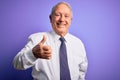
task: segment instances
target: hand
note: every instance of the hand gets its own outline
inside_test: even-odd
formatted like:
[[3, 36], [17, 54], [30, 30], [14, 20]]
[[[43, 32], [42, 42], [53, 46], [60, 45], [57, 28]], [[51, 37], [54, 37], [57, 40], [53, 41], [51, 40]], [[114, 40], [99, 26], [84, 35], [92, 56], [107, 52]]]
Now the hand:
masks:
[[47, 36], [43, 35], [43, 39], [32, 49], [32, 51], [35, 57], [37, 58], [50, 59], [51, 58], [52, 50], [50, 46], [46, 45], [43, 44], [46, 42], [46, 37]]

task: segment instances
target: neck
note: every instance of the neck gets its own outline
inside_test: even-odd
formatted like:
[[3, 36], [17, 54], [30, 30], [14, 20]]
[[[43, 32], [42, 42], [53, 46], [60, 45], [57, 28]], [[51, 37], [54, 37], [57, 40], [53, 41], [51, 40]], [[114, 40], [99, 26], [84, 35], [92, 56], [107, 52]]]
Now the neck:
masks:
[[64, 37], [67, 33], [68, 32], [64, 33], [57, 33], [59, 36]]

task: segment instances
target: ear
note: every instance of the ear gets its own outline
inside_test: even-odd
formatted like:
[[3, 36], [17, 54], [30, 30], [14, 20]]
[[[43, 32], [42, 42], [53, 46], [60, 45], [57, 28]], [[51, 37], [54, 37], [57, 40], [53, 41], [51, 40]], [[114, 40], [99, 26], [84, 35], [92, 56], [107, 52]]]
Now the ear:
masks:
[[49, 15], [50, 22], [52, 23], [52, 17], [53, 16]]

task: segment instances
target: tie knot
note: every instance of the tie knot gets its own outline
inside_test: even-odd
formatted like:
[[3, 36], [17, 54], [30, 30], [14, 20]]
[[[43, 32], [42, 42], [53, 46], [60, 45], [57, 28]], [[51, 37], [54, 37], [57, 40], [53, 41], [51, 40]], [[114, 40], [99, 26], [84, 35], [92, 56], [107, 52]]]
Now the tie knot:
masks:
[[64, 42], [65, 40], [64, 36], [63, 38], [62, 36], [60, 39], [61, 42]]

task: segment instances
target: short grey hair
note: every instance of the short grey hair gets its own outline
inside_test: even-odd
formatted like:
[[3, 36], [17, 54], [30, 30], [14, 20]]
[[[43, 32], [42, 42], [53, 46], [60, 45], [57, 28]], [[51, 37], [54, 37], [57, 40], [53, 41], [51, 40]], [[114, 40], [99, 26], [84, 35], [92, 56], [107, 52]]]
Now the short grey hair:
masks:
[[55, 10], [58, 5], [63, 4], [65, 5], [70, 9], [72, 17], [73, 17], [72, 9], [70, 4], [66, 2], [62, 1], [64, 2], [60, 2], [58, 3], [54, 6], [53, 7], [51, 12], [50, 15], [51, 16], [54, 14]]

